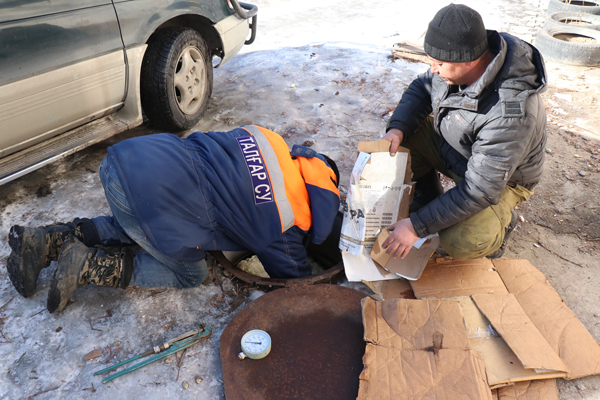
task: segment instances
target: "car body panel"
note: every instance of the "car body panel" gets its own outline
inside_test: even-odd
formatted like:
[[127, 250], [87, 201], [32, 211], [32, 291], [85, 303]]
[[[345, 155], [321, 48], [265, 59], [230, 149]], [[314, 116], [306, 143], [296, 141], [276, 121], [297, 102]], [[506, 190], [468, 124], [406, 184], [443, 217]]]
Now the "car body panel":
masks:
[[248, 20], [242, 19], [236, 15], [232, 15], [218, 22], [215, 26], [223, 42], [223, 51], [224, 55], [217, 67], [226, 62], [239, 52], [243, 46], [249, 31], [249, 25]]
[[14, 21], [22, 19], [30, 18], [34, 16], [46, 15], [66, 12], [74, 10], [111, 4], [111, 0], [54, 0], [50, 1], [46, 0], [3, 0], [0, 4], [0, 23], [8, 21]]
[[[109, 0], [108, 4], [92, 7], [73, 9], [59, 13], [53, 12], [43, 15], [33, 14], [28, 18], [10, 22], [0, 22], [0, 85], [45, 71], [54, 69], [123, 48], [117, 18], [113, 7]], [[63, 0], [49, 2], [59, 10], [64, 9], [59, 6], [68, 1]]]
[[123, 52], [119, 51], [35, 76], [3, 86], [0, 93], [0, 157], [5, 156], [77, 126], [103, 116], [122, 106], [126, 75], [123, 62]]
[[[76, 1], [59, 0], [50, 2], [27, 2], [18, 15], [24, 18], [14, 21], [0, 23], [0, 158], [106, 114], [121, 106], [126, 93], [126, 67], [116, 14], [110, 1], [102, 0]], [[33, 8], [34, 4], [43, 8], [44, 14]]]
[[95, 143], [102, 141], [116, 134], [135, 127], [141, 124], [143, 119], [140, 98], [140, 73], [142, 61], [147, 46], [146, 44], [127, 49], [127, 58], [130, 62], [128, 66], [128, 80], [129, 94], [125, 100], [123, 107], [113, 114], [97, 119], [59, 135], [55, 136], [36, 145], [0, 159], [0, 185], [4, 184]]
[[[127, 0], [123, 1], [115, 1], [115, 6], [121, 25], [121, 31], [124, 44], [127, 47], [133, 44], [145, 43], [154, 32], [160, 27], [164, 25], [169, 26], [169, 21], [179, 18], [206, 18], [205, 24], [211, 25], [220, 20], [233, 14], [233, 11], [224, 6], [222, 1], [214, 0], [206, 0], [202, 3], [198, 1], [170, 0]], [[141, 16], [139, 12], [140, 8], [153, 11]]]
[[115, 115], [115, 120], [119, 120], [123, 123], [128, 125], [128, 129], [134, 128], [143, 122], [143, 116], [141, 102], [140, 87], [141, 83], [140, 80], [143, 58], [148, 46], [147, 44], [143, 44], [126, 49], [126, 56], [128, 61], [127, 76], [128, 81], [127, 83], [128, 93], [123, 106]]
[[[153, 37], [168, 27], [185, 27], [197, 30], [205, 40], [212, 55], [221, 58], [220, 66], [241, 50], [251, 26], [241, 11], [235, 12], [225, 0], [2, 0], [0, 4], [0, 185], [86, 146], [143, 123], [140, 95], [140, 74], [144, 54]], [[252, 37], [256, 31], [256, 24], [252, 24]]]

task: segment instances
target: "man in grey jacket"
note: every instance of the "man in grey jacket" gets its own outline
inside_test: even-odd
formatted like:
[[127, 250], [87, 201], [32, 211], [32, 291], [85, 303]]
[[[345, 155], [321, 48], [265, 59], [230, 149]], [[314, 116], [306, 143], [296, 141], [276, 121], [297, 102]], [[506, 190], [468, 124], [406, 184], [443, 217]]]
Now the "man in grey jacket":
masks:
[[[383, 244], [389, 254], [405, 257], [417, 239], [438, 232], [442, 247], [454, 259], [495, 258], [503, 255], [507, 236], [517, 224], [516, 206], [529, 198], [540, 179], [544, 159], [546, 114], [540, 94], [546, 87], [546, 74], [543, 60], [538, 50], [531, 45], [511, 35], [485, 29], [481, 16], [474, 10], [464, 5], [450, 4], [439, 11], [430, 23], [425, 37], [424, 48], [431, 61], [431, 69], [419, 76], [410, 84], [390, 119], [385, 138], [391, 142], [390, 154], [394, 155], [400, 144], [411, 151], [413, 178], [417, 183], [409, 218], [403, 219], [393, 225], [390, 237]], [[438, 171], [455, 180], [456, 186], [444, 193], [439, 181]]]

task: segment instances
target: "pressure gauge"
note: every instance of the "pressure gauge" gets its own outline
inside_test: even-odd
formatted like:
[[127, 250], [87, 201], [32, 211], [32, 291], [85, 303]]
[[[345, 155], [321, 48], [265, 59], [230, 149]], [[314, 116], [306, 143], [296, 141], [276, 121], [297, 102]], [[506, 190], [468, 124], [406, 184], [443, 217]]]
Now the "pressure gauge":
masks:
[[268, 333], [262, 330], [255, 329], [249, 331], [244, 334], [241, 340], [241, 346], [242, 352], [238, 354], [240, 359], [243, 359], [247, 357], [253, 359], [260, 359], [266, 357], [269, 353], [271, 349], [271, 339]]

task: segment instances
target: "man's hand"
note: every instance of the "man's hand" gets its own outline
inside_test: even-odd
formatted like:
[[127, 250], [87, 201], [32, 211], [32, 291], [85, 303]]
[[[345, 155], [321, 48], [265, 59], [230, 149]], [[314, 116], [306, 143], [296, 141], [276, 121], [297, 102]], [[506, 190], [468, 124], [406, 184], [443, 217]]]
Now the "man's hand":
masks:
[[390, 236], [384, 241], [383, 246], [387, 254], [394, 254], [395, 260], [399, 257], [405, 258], [408, 254], [413, 245], [419, 238], [415, 231], [410, 218], [400, 220], [389, 227], [390, 232]]
[[386, 134], [386, 135], [382, 138], [391, 142], [390, 151], [390, 155], [393, 156], [395, 155], [399, 146], [402, 142], [404, 138], [404, 135], [402, 131], [396, 128], [391, 128]]

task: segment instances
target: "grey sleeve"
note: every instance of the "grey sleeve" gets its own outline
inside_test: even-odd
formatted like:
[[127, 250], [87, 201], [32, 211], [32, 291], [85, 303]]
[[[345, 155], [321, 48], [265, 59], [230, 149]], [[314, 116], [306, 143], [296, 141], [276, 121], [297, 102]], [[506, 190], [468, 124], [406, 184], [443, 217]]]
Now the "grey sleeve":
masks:
[[523, 160], [530, 140], [536, 125], [535, 117], [529, 116], [509, 118], [501, 117], [496, 118], [482, 127], [472, 148], [472, 155], [469, 159], [465, 178], [454, 187], [418, 211], [409, 215], [417, 234], [421, 237], [438, 232], [459, 222], [498, 202], [500, 195], [508, 183], [508, 179]]

